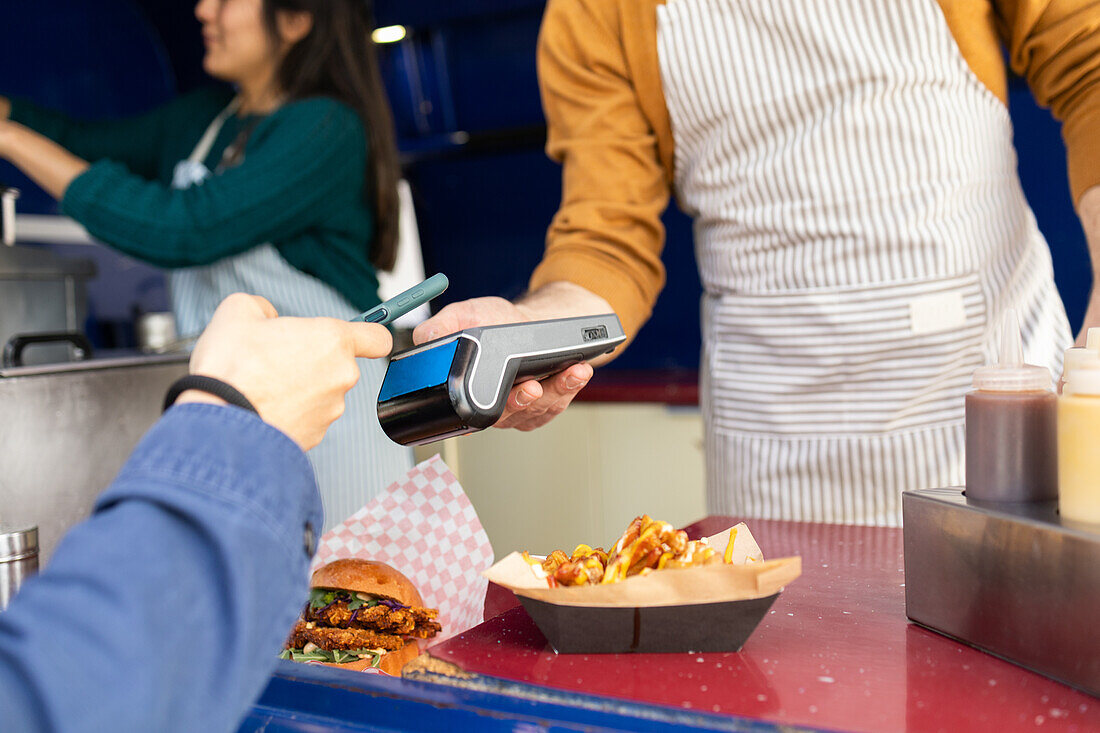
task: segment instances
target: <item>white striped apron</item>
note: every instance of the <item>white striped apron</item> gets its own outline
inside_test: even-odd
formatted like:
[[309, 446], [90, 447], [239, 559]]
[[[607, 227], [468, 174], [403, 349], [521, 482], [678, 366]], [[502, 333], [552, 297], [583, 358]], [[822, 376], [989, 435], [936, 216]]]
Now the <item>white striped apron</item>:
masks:
[[672, 0], [658, 10], [658, 53], [675, 143], [675, 184], [680, 205], [695, 218], [695, 247], [703, 285], [702, 406], [706, 427], [708, 509], [713, 513], [755, 517], [898, 526], [901, 490], [963, 484], [964, 402], [974, 368], [993, 359], [1000, 316], [1007, 307], [1020, 311], [1027, 360], [1060, 373], [1061, 351], [1071, 343], [1067, 319], [1053, 281], [1051, 258], [1020, 187], [1006, 106], [970, 71], [935, 0]]
[[[376, 419], [376, 396], [387, 366], [384, 360], [360, 359], [361, 379], [346, 397], [346, 413], [331, 426], [320, 444], [307, 453], [315, 472], [325, 509], [325, 531], [347, 518], [413, 467], [412, 449], [395, 444], [383, 433]], [[198, 335], [210, 320], [218, 304], [231, 293], [244, 292], [266, 297], [281, 316], [351, 318], [359, 312], [330, 286], [290, 265], [269, 242], [209, 265], [173, 270], [169, 275], [171, 300], [181, 336]], [[235, 101], [213, 121], [188, 159], [177, 164], [172, 186], [180, 188], [201, 184], [211, 173], [205, 161], [223, 123], [235, 110]]]

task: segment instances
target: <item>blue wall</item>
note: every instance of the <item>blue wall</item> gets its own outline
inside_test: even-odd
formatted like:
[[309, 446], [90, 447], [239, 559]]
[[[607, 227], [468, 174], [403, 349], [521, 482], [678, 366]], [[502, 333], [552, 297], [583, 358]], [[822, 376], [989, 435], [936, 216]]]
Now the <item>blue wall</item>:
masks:
[[[413, 186], [428, 270], [445, 271], [453, 282], [441, 303], [490, 294], [513, 297], [524, 292], [530, 272], [541, 257], [545, 232], [560, 199], [560, 168], [544, 155], [545, 126], [538, 94], [535, 65], [535, 43], [544, 3], [540, 0], [465, 3], [381, 1], [376, 6], [379, 25], [404, 24], [413, 31], [404, 43], [383, 47], [383, 64], [403, 150], [408, 154], [407, 176]], [[689, 220], [673, 207], [665, 216], [670, 238], [664, 257], [669, 279], [653, 316], [632, 347], [611, 366], [619, 369], [696, 367], [700, 345], [698, 302], [701, 290], [695, 268]]]
[[[164, 44], [138, 5], [127, 0], [92, 2], [85, 0], [4, 0], [3, 25], [0, 29], [0, 95], [28, 97], [40, 103], [79, 116], [98, 118], [135, 114], [167, 100], [175, 94], [174, 76]], [[31, 184], [9, 164], [0, 160], [0, 179], [26, 190], [18, 205], [21, 212], [55, 213], [56, 203]]]
[[1024, 190], [1041, 230], [1049, 244], [1054, 262], [1055, 276], [1074, 334], [1080, 327], [1092, 284], [1090, 260], [1084, 234], [1072, 203], [1066, 171], [1066, 153], [1061, 136], [1061, 126], [1047, 110], [1037, 106], [1026, 84], [1022, 79], [1016, 78], [1010, 81], [1009, 106], [1014, 126], [1019, 169]]

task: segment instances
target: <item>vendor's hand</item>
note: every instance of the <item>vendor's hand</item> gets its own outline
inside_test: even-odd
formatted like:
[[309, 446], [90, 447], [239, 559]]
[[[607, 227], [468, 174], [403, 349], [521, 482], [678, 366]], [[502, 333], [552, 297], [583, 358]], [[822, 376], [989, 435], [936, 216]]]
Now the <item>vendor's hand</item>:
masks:
[[[329, 318], [281, 318], [265, 298], [235, 293], [223, 301], [197, 343], [190, 360], [190, 372], [219, 379], [236, 387], [256, 408], [261, 418], [287, 435], [306, 451], [320, 442], [329, 425], [343, 414], [345, 393], [355, 385], [361, 375], [355, 357], [384, 357], [393, 345], [387, 328], [375, 324], [355, 323]], [[218, 402], [218, 398], [196, 391], [182, 393], [178, 402]]]
[[[610, 312], [611, 308], [605, 300], [571, 283], [552, 283], [516, 304], [496, 297], [476, 298], [448, 305], [437, 314], [417, 327], [412, 334], [414, 343], [423, 343], [467, 328]], [[515, 385], [510, 393], [502, 416], [494, 426], [528, 431], [541, 427], [563, 412], [593, 376], [592, 366], [581, 362], [541, 381], [530, 380]]]

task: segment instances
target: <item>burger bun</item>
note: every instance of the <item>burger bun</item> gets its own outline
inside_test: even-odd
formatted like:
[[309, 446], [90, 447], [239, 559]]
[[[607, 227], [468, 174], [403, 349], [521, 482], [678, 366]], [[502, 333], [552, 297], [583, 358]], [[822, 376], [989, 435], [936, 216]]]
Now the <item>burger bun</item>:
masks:
[[[419, 656], [419, 648], [415, 641], [409, 641], [405, 646], [398, 650], [388, 652], [382, 656], [381, 662], [376, 669], [393, 676], [400, 676], [402, 668], [409, 662]], [[372, 668], [372, 659], [368, 658], [346, 663], [317, 662], [319, 664], [354, 671], [365, 671]]]
[[423, 607], [422, 597], [409, 579], [393, 567], [381, 562], [355, 558], [336, 560], [314, 571], [310, 582], [311, 588], [329, 588], [369, 594], [393, 600], [408, 606]]

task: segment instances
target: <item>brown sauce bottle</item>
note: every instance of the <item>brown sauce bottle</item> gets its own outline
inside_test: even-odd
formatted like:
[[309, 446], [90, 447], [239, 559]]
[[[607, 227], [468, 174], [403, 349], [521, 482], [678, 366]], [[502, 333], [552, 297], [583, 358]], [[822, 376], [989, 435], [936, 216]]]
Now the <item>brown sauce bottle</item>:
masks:
[[1058, 496], [1057, 429], [1057, 398], [1051, 388], [1049, 369], [1024, 363], [1016, 311], [1008, 310], [1002, 327], [999, 363], [977, 369], [974, 375], [974, 390], [965, 397], [966, 433], [966, 495], [969, 500], [1000, 502], [1035, 502], [1055, 500]]

